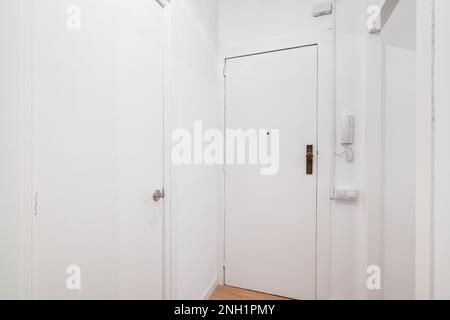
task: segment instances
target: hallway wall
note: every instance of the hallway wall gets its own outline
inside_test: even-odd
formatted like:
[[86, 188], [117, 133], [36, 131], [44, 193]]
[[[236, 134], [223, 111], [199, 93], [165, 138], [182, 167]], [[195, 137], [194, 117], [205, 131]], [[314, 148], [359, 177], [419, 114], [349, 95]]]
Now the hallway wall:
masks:
[[219, 0], [219, 29], [220, 45], [227, 46], [254, 41], [300, 33], [308, 33], [323, 30], [332, 27], [334, 19], [332, 15], [315, 18], [312, 15], [313, 6], [319, 2], [316, 0], [285, 0], [280, 3], [279, 1], [267, 0]]
[[383, 241], [381, 242], [383, 255], [382, 263], [383, 275], [383, 291], [384, 299], [414, 299], [415, 285], [415, 217], [416, 182], [416, 103], [415, 96], [411, 94], [416, 88], [416, 0], [400, 1], [382, 32], [384, 88], [383, 125], [383, 165], [384, 169], [382, 182], [384, 193], [383, 202]]
[[20, 167], [19, 169], [20, 149], [20, 94], [19, 90], [20, 78], [19, 57], [20, 43], [19, 30], [20, 24], [19, 1], [0, 1], [0, 42], [1, 46], [0, 55], [0, 153], [0, 231], [1, 238], [0, 245], [0, 299], [15, 299], [20, 298], [20, 280], [21, 262], [20, 258], [21, 248], [20, 234], [19, 195]]
[[450, 22], [448, 18], [448, 13], [450, 9], [450, 2], [447, 0], [435, 0], [435, 60], [435, 110], [436, 114], [435, 133], [435, 201], [433, 226], [434, 232], [434, 244], [433, 270], [434, 274], [433, 285], [433, 294], [435, 299], [450, 299], [450, 256], [449, 252], [450, 244], [450, 234], [448, 231], [450, 227], [450, 200], [448, 195], [450, 188], [450, 167], [449, 163], [450, 155], [450, 146], [449, 142], [450, 132], [450, 92], [447, 87], [450, 82], [450, 42], [449, 38]]
[[[172, 2], [172, 43], [171, 72], [171, 129], [186, 129], [192, 132], [194, 121], [202, 121], [205, 128], [219, 128], [219, 80], [220, 75], [217, 63], [218, 52], [217, 31], [217, 0], [177, 0]], [[217, 281], [218, 271], [218, 195], [218, 166], [196, 165], [181, 166], [172, 165], [172, 187], [170, 196], [172, 208], [174, 237], [173, 250], [174, 266], [173, 275], [174, 279], [173, 298], [180, 299], [201, 299]]]
[[[336, 157], [336, 185], [351, 185], [357, 187], [360, 192], [360, 199], [356, 203], [335, 201], [332, 208], [332, 256], [331, 285], [332, 299], [364, 299], [366, 295], [367, 242], [365, 200], [366, 202], [366, 177], [365, 173], [366, 161], [366, 127], [367, 105], [366, 83], [367, 61], [365, 56], [366, 50], [366, 38], [368, 34], [366, 26], [366, 13], [367, 5], [365, 1], [345, 0], [336, 0], [336, 114], [351, 114], [355, 116], [355, 143], [353, 148], [355, 157], [353, 162], [349, 162], [342, 158]], [[339, 141], [339, 131], [337, 137], [336, 152], [341, 153], [343, 148]]]

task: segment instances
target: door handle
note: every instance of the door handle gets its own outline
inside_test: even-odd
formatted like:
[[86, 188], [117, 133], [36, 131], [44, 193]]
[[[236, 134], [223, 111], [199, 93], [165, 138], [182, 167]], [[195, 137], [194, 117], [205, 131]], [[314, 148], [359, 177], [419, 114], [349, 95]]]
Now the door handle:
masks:
[[155, 190], [155, 192], [153, 194], [153, 198], [155, 202], [161, 201], [160, 200], [165, 198], [165, 193], [163, 188], [162, 192], [161, 190]]
[[306, 174], [308, 175], [312, 175], [313, 173], [314, 152], [314, 150], [313, 145], [307, 145], [306, 148]]

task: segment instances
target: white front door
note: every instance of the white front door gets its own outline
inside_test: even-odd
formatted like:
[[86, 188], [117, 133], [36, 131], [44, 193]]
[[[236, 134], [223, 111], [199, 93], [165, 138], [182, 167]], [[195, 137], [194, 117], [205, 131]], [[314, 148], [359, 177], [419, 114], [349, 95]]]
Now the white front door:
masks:
[[[304, 47], [228, 59], [226, 65], [226, 129], [266, 129], [270, 136], [272, 129], [280, 129], [280, 168], [277, 174], [270, 176], [261, 176], [259, 166], [251, 165], [227, 165], [225, 177], [225, 281], [227, 285], [298, 299], [316, 299], [316, 226], [317, 144], [317, 104], [318, 62], [316, 46]], [[307, 145], [313, 150], [312, 171], [307, 172]]]
[[146, 0], [69, 0], [36, 0], [34, 4], [33, 33], [33, 162], [35, 203], [33, 258], [33, 298], [47, 299], [162, 299], [163, 201], [153, 201], [153, 191], [163, 187], [163, 10], [156, 1]]

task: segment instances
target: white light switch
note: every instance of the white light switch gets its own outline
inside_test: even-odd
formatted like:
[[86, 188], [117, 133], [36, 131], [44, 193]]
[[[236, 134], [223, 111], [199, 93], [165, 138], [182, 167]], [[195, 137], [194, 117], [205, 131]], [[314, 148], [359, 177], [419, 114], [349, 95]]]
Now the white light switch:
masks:
[[313, 16], [316, 17], [327, 15], [331, 14], [333, 11], [332, 3], [330, 2], [325, 2], [327, 3], [322, 3], [315, 6], [313, 10]]

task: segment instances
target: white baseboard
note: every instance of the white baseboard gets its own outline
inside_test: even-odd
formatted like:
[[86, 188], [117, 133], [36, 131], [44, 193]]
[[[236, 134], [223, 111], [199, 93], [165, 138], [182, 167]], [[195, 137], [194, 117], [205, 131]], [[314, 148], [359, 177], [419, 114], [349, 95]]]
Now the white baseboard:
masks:
[[211, 284], [202, 296], [201, 299], [202, 300], [208, 300], [216, 288], [217, 288], [218, 284], [218, 279], [216, 278]]

